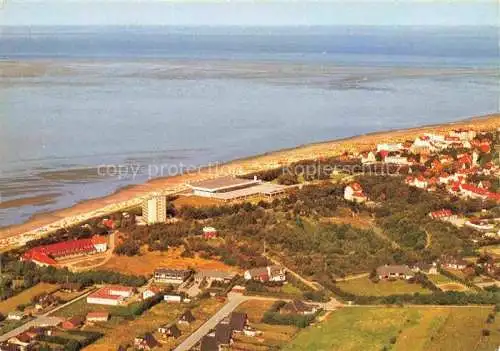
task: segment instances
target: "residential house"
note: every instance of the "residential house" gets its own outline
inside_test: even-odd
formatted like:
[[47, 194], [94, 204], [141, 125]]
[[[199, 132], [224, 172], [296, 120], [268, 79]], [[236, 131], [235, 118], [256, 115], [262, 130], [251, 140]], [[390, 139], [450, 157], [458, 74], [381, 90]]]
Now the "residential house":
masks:
[[425, 177], [421, 175], [417, 176], [419, 177], [408, 176], [404, 182], [410, 186], [416, 187], [422, 189], [427, 189], [429, 184]]
[[216, 341], [219, 346], [228, 346], [232, 344], [233, 342], [232, 334], [233, 332], [230, 325], [228, 324], [219, 323], [216, 327], [215, 330], [215, 337]]
[[146, 333], [142, 336], [134, 338], [134, 346], [136, 349], [143, 350], [151, 350], [157, 347], [161, 346], [161, 345], [154, 337], [151, 333]]
[[21, 321], [22, 320], [26, 317], [24, 313], [25, 312], [17, 311], [13, 311], [9, 312], [6, 319], [9, 320]]
[[451, 257], [446, 257], [443, 261], [442, 259], [441, 265], [443, 268], [459, 270], [462, 270], [466, 268], [468, 264], [468, 262], [464, 260], [459, 258], [459, 259]]
[[244, 278], [247, 280], [254, 280], [264, 282], [269, 282], [267, 281], [276, 282], [282, 282], [286, 281], [286, 274], [284, 268], [275, 264], [274, 266], [261, 267], [248, 270], [244, 273]]
[[344, 199], [347, 201], [362, 203], [366, 201], [367, 197], [364, 193], [362, 188], [360, 184], [356, 182], [346, 186], [344, 190]]
[[400, 151], [404, 149], [404, 147], [402, 143], [384, 143], [382, 144], [377, 144], [377, 152], [379, 152], [383, 150], [387, 151], [392, 152]]
[[457, 221], [458, 219], [457, 215], [452, 213], [452, 211], [448, 209], [441, 209], [441, 210], [430, 212], [429, 215], [432, 219], [440, 220], [441, 221], [453, 223]]
[[244, 329], [247, 324], [248, 320], [247, 314], [246, 313], [236, 312], [232, 312], [229, 317], [229, 325], [233, 331], [238, 332], [243, 332]]
[[204, 227], [203, 230], [203, 238], [206, 239], [213, 239], [217, 237], [218, 235], [218, 233], [216, 229], [212, 227]]
[[178, 323], [181, 324], [188, 324], [188, 325], [192, 323], [196, 320], [194, 316], [191, 311], [192, 310], [186, 310], [179, 318]]
[[10, 338], [9, 337], [8, 342], [9, 346], [12, 347], [12, 346], [17, 347], [18, 350], [25, 351], [30, 350], [34, 339], [27, 334], [26, 333], [22, 333], [18, 335]]
[[80, 316], [76, 316], [71, 318], [70, 318], [62, 322], [61, 327], [64, 329], [68, 330], [72, 330], [80, 328], [84, 323], [84, 318]]
[[81, 291], [83, 289], [83, 285], [80, 283], [65, 283], [61, 285], [61, 291], [72, 293]]
[[149, 287], [145, 289], [142, 293], [142, 299], [145, 300], [149, 298], [153, 297], [159, 294], [160, 294], [161, 290], [159, 287], [153, 286], [149, 286]]
[[180, 284], [184, 282], [189, 276], [191, 272], [188, 270], [163, 268], [159, 268], [154, 271], [154, 281], [158, 283], [169, 284]]
[[217, 270], [201, 270], [195, 274], [194, 278], [195, 282], [199, 284], [200, 283], [204, 280], [206, 280], [208, 284], [209, 284], [214, 281], [227, 283], [231, 281], [236, 275], [237, 274], [229, 271]]
[[368, 152], [362, 152], [360, 155], [360, 160], [362, 164], [369, 164], [377, 162], [375, 154], [371, 151]]
[[439, 273], [437, 267], [437, 265], [434, 261], [432, 264], [422, 263], [417, 263], [411, 267], [413, 272], [418, 273], [422, 273], [434, 275]]
[[313, 305], [307, 304], [300, 300], [293, 300], [288, 302], [280, 309], [280, 313], [291, 314], [309, 315], [313, 314], [317, 312], [317, 308]]
[[171, 303], [181, 303], [183, 299], [181, 295], [175, 294], [165, 294], [164, 297], [164, 301]]
[[158, 332], [163, 336], [167, 338], [177, 338], [181, 336], [181, 332], [180, 330], [175, 323], [171, 323], [160, 327], [158, 328]]
[[409, 165], [410, 163], [408, 160], [408, 158], [403, 156], [397, 155], [390, 155], [384, 158], [384, 162], [388, 164], [405, 165]]
[[386, 265], [376, 268], [376, 272], [379, 279], [386, 279], [397, 278], [408, 279], [413, 277], [413, 273], [411, 269], [406, 265]]
[[215, 336], [213, 336], [207, 335], [203, 337], [200, 344], [200, 351], [219, 351], [219, 347], [216, 340]]

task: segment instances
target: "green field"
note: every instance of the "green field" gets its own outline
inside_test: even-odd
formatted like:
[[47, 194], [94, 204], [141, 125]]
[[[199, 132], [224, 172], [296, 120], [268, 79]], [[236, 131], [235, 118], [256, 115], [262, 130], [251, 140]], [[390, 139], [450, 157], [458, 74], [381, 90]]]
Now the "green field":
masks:
[[389, 281], [379, 281], [378, 283], [374, 283], [367, 277], [362, 278], [339, 282], [336, 285], [342, 290], [356, 295], [369, 296], [383, 296], [399, 294], [426, 293], [431, 293], [429, 289], [424, 289], [420, 284], [411, 284], [403, 280]]
[[[493, 309], [489, 307], [412, 307], [398, 308], [376, 307], [351, 307], [332, 312], [324, 322], [315, 325], [301, 332], [284, 350], [290, 351], [302, 350], [377, 351], [384, 349], [398, 351], [471, 351], [475, 350], [482, 351], [490, 350], [494, 351], [500, 343], [500, 314], [492, 325], [486, 323], [487, 316]], [[482, 335], [482, 329], [487, 329], [492, 333], [488, 336]]]
[[28, 289], [27, 289], [12, 297], [4, 301], [0, 302], [0, 313], [6, 315], [10, 312], [15, 310], [18, 305], [31, 303], [32, 298], [39, 295], [43, 293], [50, 293], [56, 291], [60, 287], [57, 285], [45, 283], [40, 283]]

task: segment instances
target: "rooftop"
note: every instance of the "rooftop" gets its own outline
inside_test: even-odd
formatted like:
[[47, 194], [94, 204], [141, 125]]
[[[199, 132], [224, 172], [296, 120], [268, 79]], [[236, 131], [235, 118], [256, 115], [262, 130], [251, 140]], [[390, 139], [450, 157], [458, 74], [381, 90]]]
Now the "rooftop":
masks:
[[228, 176], [226, 177], [222, 177], [201, 181], [188, 184], [188, 186], [194, 189], [197, 189], [212, 192], [220, 191], [238, 187], [255, 185], [260, 183], [260, 181], [255, 179], [245, 179]]

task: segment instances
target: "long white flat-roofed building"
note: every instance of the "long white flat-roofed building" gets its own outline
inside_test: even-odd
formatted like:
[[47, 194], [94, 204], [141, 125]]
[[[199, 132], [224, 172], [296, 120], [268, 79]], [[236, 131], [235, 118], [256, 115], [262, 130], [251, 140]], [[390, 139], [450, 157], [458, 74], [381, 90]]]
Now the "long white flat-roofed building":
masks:
[[242, 199], [258, 195], [269, 197], [283, 193], [289, 187], [271, 183], [265, 183], [255, 177], [252, 179], [245, 179], [229, 176], [227, 177], [223, 177], [211, 179], [189, 184], [186, 185], [191, 188], [194, 196], [208, 197], [225, 201], [228, 201]]
[[229, 176], [225, 177], [222, 177], [206, 180], [201, 181], [189, 184], [187, 184], [193, 191], [194, 195], [206, 197], [216, 197], [215, 194], [223, 193], [251, 187], [261, 183], [262, 182], [255, 177], [252, 179], [246, 179]]

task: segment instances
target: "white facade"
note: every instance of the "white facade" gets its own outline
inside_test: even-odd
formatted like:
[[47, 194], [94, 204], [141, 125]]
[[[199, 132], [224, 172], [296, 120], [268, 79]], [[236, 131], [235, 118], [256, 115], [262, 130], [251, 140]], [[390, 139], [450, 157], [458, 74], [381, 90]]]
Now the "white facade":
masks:
[[167, 205], [166, 196], [163, 195], [159, 196], [155, 196], [151, 198], [144, 201], [142, 208], [143, 216], [143, 220], [148, 224], [161, 223], [165, 223], [167, 219], [166, 209]]
[[378, 144], [377, 147], [377, 152], [384, 151], [386, 151], [393, 152], [402, 150], [404, 148], [402, 143], [396, 143], [392, 144], [385, 143], [381, 144]]
[[401, 165], [406, 165], [410, 164], [410, 163], [407, 158], [408, 157], [396, 156], [387, 156], [384, 160], [385, 163]]
[[90, 294], [87, 298], [87, 303], [90, 304], [96, 304], [105, 305], [116, 306], [120, 304], [124, 299], [125, 298], [116, 299], [116, 298], [96, 297], [91, 297]]
[[365, 157], [362, 153], [361, 156], [361, 163], [364, 164], [375, 163], [376, 161], [376, 157], [374, 153], [370, 151]]
[[164, 301], [169, 302], [180, 303], [182, 301], [182, 297], [179, 295], [164, 295]]

